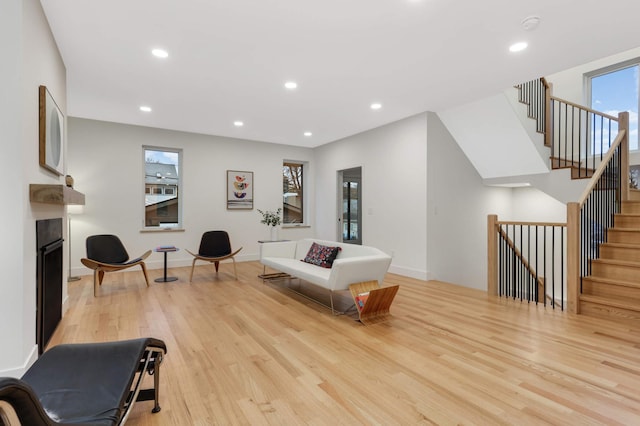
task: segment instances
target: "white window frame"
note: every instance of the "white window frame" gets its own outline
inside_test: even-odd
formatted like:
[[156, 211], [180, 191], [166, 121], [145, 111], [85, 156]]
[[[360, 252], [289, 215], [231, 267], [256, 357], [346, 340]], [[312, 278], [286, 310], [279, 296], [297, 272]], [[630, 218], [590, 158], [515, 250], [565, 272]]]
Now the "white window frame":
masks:
[[[142, 145], [142, 152], [142, 225], [143, 231], [183, 231], [183, 188], [182, 184], [183, 180], [183, 150], [179, 148], [174, 148], [146, 145]], [[175, 153], [178, 155], [178, 162], [177, 166], [178, 182], [176, 186], [178, 201], [178, 222], [169, 224], [166, 223], [158, 226], [146, 226], [146, 215], [145, 196], [149, 194], [146, 193], [146, 172], [145, 168], [146, 160], [146, 150], [156, 151], [161, 151]]]
[[283, 213], [283, 221], [282, 228], [308, 226], [308, 208], [309, 202], [308, 198], [309, 174], [309, 163], [306, 161], [283, 159], [282, 164], [282, 168], [287, 164], [297, 164], [302, 166], [302, 213], [302, 222], [298, 223], [284, 223], [284, 192], [283, 195], [282, 203]]
[[[593, 100], [592, 95], [592, 79], [610, 73], [634, 66], [638, 66], [640, 70], [640, 58], [634, 58], [629, 60], [628, 60], [591, 71], [584, 74], [585, 100], [586, 104], [591, 108]], [[629, 148], [630, 152], [640, 152], [640, 133], [638, 137], [636, 149], [631, 149], [631, 143], [629, 143]], [[640, 115], [640, 94], [638, 97], [638, 111]], [[639, 73], [639, 81], [640, 79], [640, 71]], [[638, 83], [640, 86], [640, 81]]]

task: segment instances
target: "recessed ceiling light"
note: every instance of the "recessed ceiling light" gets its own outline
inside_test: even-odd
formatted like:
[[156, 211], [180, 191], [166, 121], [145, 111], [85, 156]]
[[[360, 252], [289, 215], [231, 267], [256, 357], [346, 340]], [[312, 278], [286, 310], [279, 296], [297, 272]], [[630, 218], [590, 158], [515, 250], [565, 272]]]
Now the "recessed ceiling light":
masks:
[[379, 103], [372, 103], [370, 106], [371, 109], [376, 110], [381, 109], [382, 105]]
[[139, 107], [140, 111], [147, 112], [151, 112], [152, 110], [152, 108], [148, 106], [141, 106]]
[[152, 52], [153, 55], [159, 58], [167, 58], [168, 56], [168, 52], [162, 49], [153, 49]]
[[289, 81], [284, 84], [284, 85], [286, 89], [292, 90], [297, 88], [297, 83], [293, 81]]
[[519, 42], [512, 44], [509, 48], [509, 50], [512, 52], [517, 52], [525, 50], [528, 46], [529, 45], [525, 42]]
[[312, 132], [308, 131], [306, 132], [304, 132], [304, 136], [308, 137], [312, 136]]
[[233, 125], [237, 127], [241, 127], [245, 124], [241, 121], [234, 121]]

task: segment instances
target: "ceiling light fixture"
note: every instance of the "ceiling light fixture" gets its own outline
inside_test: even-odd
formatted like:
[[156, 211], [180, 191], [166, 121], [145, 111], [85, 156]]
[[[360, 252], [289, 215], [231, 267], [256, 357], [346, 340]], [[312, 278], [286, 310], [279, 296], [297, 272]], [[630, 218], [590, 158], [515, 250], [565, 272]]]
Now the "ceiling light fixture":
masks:
[[381, 109], [382, 105], [383, 104], [377, 103], [372, 103], [370, 106], [370, 108], [374, 110], [378, 110]]
[[241, 121], [234, 121], [233, 125], [237, 127], [241, 127], [245, 124]]
[[297, 83], [293, 81], [289, 81], [284, 84], [284, 85], [286, 89], [292, 90], [297, 88]]
[[152, 108], [148, 106], [141, 106], [139, 107], [140, 111], [147, 112], [151, 112], [152, 110]]
[[168, 52], [162, 49], [153, 49], [152, 52], [153, 55], [159, 58], [167, 58], [168, 56]]
[[518, 42], [513, 44], [509, 47], [509, 51], [512, 52], [519, 52], [525, 50], [528, 46], [529, 45], [525, 42]]
[[304, 131], [304, 136], [308, 137], [312, 136], [312, 132], [308, 131], [306, 131], [305, 133]]

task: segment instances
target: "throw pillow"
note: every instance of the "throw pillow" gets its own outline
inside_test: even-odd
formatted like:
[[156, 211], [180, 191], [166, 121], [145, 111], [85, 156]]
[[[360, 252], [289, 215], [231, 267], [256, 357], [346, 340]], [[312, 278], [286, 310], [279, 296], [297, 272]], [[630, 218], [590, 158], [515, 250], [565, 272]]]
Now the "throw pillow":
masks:
[[302, 261], [308, 263], [327, 268], [331, 268], [333, 263], [342, 247], [331, 247], [318, 244], [314, 242], [310, 248], [306, 256]]

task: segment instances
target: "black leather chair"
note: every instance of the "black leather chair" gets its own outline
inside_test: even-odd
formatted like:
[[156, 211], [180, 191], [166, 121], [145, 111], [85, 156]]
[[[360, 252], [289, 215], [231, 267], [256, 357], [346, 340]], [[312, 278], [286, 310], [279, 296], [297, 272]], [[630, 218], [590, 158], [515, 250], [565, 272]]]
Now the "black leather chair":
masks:
[[[124, 425], [135, 401], [155, 400], [152, 412], [159, 412], [159, 367], [166, 352], [166, 344], [162, 341], [151, 337], [130, 340], [100, 343], [68, 344], [56, 346], [45, 352], [20, 379], [12, 378], [0, 378], [0, 424], [17, 424], [33, 426], [74, 425]], [[155, 376], [153, 388], [140, 389], [145, 372]]]
[[127, 252], [121, 241], [117, 236], [108, 234], [89, 236], [86, 240], [86, 244], [87, 258], [82, 258], [81, 261], [84, 265], [94, 271], [94, 297], [97, 296], [97, 289], [102, 283], [105, 272], [117, 271], [132, 267], [137, 265], [141, 266], [145, 279], [147, 287], [149, 287], [149, 282], [145, 265], [144, 260], [151, 254], [151, 250], [136, 258], [130, 260]]
[[199, 260], [214, 263], [216, 272], [218, 274], [219, 263], [224, 260], [229, 259], [233, 260], [234, 272], [235, 277], [237, 281], [237, 271], [234, 256], [243, 249], [240, 247], [237, 251], [232, 251], [229, 237], [226, 231], [217, 230], [215, 231], [207, 231], [202, 235], [199, 249], [197, 254], [187, 250], [194, 258], [192, 264], [192, 269], [190, 275], [190, 282], [192, 281], [193, 273], [196, 261]]

